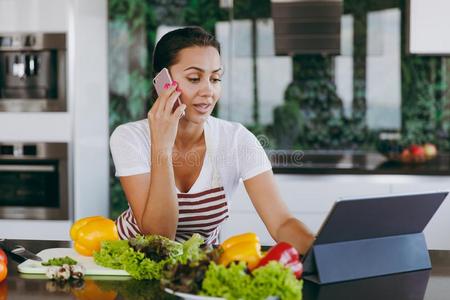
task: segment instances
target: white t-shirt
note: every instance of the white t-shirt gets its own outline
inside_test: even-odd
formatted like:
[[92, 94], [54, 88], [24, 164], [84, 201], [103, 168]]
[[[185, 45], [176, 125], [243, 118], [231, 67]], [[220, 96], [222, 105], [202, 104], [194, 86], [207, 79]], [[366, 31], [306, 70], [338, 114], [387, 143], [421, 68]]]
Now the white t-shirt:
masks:
[[[238, 186], [240, 179], [245, 180], [249, 179], [272, 168], [269, 160], [263, 148], [255, 136], [241, 124], [220, 119], [210, 116], [205, 123], [204, 128], [209, 141], [207, 152], [211, 155], [211, 163], [204, 162], [199, 177], [189, 192], [194, 193], [196, 189], [203, 189], [199, 183], [208, 181], [211, 176], [211, 167], [216, 167], [222, 181], [227, 198], [230, 199]], [[151, 172], [151, 161], [150, 132], [147, 119], [128, 123], [119, 126], [115, 129], [110, 138], [110, 147], [116, 171], [115, 175], [119, 177]]]

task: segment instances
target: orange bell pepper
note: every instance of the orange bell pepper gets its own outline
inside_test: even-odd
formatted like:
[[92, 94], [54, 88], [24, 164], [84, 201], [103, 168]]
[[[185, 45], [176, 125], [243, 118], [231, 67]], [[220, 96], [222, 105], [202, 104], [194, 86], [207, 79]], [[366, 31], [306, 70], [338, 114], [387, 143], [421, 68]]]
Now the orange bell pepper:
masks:
[[74, 249], [80, 254], [86, 256], [92, 256], [95, 251], [99, 251], [101, 246], [101, 242], [107, 240], [118, 240], [119, 238], [115, 222], [102, 216], [93, 216], [80, 219], [73, 224], [70, 231], [71, 238], [74, 242]]

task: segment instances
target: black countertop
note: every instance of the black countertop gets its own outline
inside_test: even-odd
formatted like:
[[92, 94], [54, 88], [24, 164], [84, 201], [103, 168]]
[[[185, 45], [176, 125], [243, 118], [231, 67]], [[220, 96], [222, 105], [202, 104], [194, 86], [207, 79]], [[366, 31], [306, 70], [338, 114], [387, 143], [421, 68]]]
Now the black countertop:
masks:
[[[439, 251], [429, 250], [433, 268], [429, 270], [418, 271], [347, 282], [322, 286], [304, 281], [303, 300], [324, 299], [361, 299], [368, 300], [372, 299], [383, 300], [421, 299], [432, 300], [449, 299], [450, 291], [450, 251]], [[140, 281], [132, 280], [127, 277], [87, 277], [82, 284], [64, 285], [59, 285], [47, 279], [41, 275], [27, 276], [17, 272], [17, 262], [10, 258], [8, 264], [9, 275], [6, 280], [0, 283], [0, 300], [11, 299], [97, 299], [101, 300], [114, 299], [176, 299], [159, 290], [158, 281]], [[34, 252], [38, 252], [43, 249], [57, 247], [69, 247], [69, 242], [61, 241], [14, 241], [23, 245]]]
[[440, 154], [433, 159], [423, 163], [411, 163], [407, 164], [389, 160], [381, 154], [374, 152], [333, 151], [298, 151], [268, 150], [267, 152], [272, 164], [274, 173], [279, 174], [366, 174], [364, 175], [379, 174], [412, 175], [427, 175], [450, 176], [450, 154]]

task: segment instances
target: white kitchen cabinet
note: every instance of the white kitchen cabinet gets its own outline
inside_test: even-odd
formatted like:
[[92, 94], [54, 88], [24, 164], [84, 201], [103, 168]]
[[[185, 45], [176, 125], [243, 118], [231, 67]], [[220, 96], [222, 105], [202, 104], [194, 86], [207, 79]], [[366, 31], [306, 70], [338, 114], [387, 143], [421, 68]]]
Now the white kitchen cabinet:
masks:
[[[447, 250], [450, 249], [450, 198], [447, 197], [429, 223], [426, 227], [424, 231], [427, 243], [429, 249], [443, 249]], [[446, 191], [450, 191], [450, 177], [444, 176], [398, 176], [397, 180], [392, 183], [392, 193], [396, 194], [413, 193], [427, 192]]]
[[[335, 201], [339, 199], [380, 196], [385, 195], [450, 190], [450, 177], [438, 176], [392, 175], [276, 175], [275, 176], [283, 200], [287, 205], [294, 216], [306, 224], [316, 234]], [[221, 234], [221, 241], [233, 235], [245, 232], [255, 232], [260, 238], [262, 244], [270, 244], [274, 242], [255, 210], [245, 190], [242, 182], [233, 197], [230, 207], [230, 218], [223, 228]], [[425, 233], [429, 249], [450, 249], [450, 238], [447, 234], [450, 230], [450, 218], [446, 217], [450, 215], [450, 203], [447, 198], [426, 229]]]

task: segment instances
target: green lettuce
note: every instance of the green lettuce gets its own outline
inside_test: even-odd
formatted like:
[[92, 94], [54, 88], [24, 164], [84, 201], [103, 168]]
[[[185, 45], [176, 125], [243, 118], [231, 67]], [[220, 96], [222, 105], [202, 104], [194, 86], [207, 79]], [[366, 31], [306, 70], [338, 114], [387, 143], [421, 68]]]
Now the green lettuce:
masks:
[[222, 265], [218, 265], [213, 262], [211, 262], [203, 280], [201, 295], [220, 297], [223, 297], [230, 300], [245, 299], [244, 294], [251, 282], [251, 278], [246, 272], [246, 265], [242, 262], [238, 264], [233, 263], [227, 268]]
[[126, 271], [134, 278], [139, 280], [148, 279], [153, 279], [160, 280], [163, 269], [180, 262], [199, 258], [203, 255], [200, 247], [204, 242], [200, 235], [194, 234], [191, 239], [183, 243], [176, 242], [161, 236], [152, 235], [146, 236], [138, 236], [130, 240], [106, 241], [102, 243], [100, 251], [94, 253], [94, 261], [99, 265], [115, 269], [121, 269]]
[[198, 234], [196, 233], [191, 236], [191, 238], [183, 243], [182, 251], [182, 255], [181, 256], [177, 258], [177, 262], [184, 264], [185, 264], [189, 261], [194, 261], [201, 260], [205, 258], [206, 258], [206, 252], [201, 249], [201, 247], [204, 242], [204, 239]]
[[302, 281], [298, 281], [290, 270], [279, 263], [273, 261], [266, 265], [255, 270], [250, 275], [246, 271], [246, 267], [244, 263], [234, 264], [233, 262], [228, 268], [211, 262], [202, 284], [202, 290], [200, 294], [209, 296], [222, 297], [232, 300], [244, 299], [249, 300], [259, 300], [274, 296], [278, 297], [282, 300], [297, 300], [302, 299]]
[[264, 299], [270, 296], [277, 296], [282, 300], [298, 299], [299, 300], [302, 298], [302, 291], [303, 281], [298, 281], [292, 271], [276, 261], [271, 261], [266, 266], [255, 269], [252, 274], [254, 276], [247, 292], [252, 297], [247, 299]]

